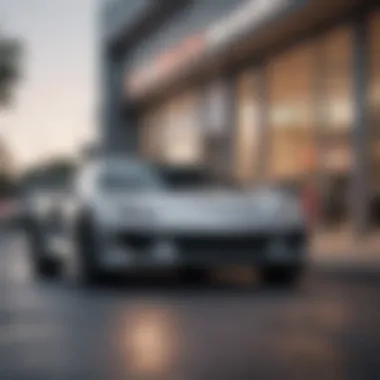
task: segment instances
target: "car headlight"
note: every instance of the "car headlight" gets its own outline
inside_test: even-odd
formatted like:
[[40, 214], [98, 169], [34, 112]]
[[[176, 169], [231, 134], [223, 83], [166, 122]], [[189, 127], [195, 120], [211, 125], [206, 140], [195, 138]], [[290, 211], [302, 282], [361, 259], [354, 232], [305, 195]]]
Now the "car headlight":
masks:
[[175, 260], [176, 256], [177, 256], [178, 250], [174, 242], [164, 240], [157, 242], [157, 243], [153, 250], [153, 252], [156, 258], [161, 261], [170, 261]]

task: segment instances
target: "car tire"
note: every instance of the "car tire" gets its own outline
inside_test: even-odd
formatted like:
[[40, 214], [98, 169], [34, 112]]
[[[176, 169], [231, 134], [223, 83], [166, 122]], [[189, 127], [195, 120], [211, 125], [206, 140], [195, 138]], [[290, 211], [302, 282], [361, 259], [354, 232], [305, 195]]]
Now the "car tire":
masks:
[[288, 287], [294, 286], [300, 281], [303, 271], [302, 266], [296, 265], [289, 265], [285, 266], [268, 266], [264, 267], [261, 271], [262, 279], [265, 285], [273, 286], [277, 286]]
[[77, 287], [93, 287], [99, 284], [101, 279], [101, 272], [96, 258], [97, 254], [96, 253], [97, 249], [95, 230], [90, 217], [86, 216], [83, 216], [79, 218], [75, 231], [75, 245], [75, 251], [66, 268], [66, 273], [69, 283]]
[[47, 279], [55, 277], [58, 273], [59, 272], [58, 265], [54, 260], [47, 258], [39, 258], [37, 259], [33, 259], [32, 265], [32, 271], [35, 277], [39, 279]]
[[192, 285], [197, 284], [197, 285], [205, 283], [207, 278], [207, 273], [206, 269], [202, 268], [194, 267], [189, 267], [181, 269], [180, 273], [181, 281], [186, 284], [190, 284]]
[[27, 237], [30, 255], [29, 256], [29, 261], [32, 275], [37, 279], [44, 279], [53, 277], [58, 274], [59, 268], [58, 263], [47, 253], [43, 237], [38, 227], [37, 223], [33, 221], [28, 221]]

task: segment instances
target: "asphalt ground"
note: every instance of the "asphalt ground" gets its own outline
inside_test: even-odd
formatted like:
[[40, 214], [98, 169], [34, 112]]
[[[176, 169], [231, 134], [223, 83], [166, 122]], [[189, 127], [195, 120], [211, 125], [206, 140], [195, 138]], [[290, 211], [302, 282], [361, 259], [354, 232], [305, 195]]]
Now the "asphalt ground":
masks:
[[165, 380], [298, 379], [345, 379], [380, 379], [380, 283], [364, 277], [356, 278], [341, 276], [331, 271], [327, 277], [311, 268], [299, 286], [294, 289], [266, 289], [252, 277], [233, 269], [199, 284], [186, 282], [176, 275], [142, 276], [127, 280], [122, 277], [111, 279], [96, 289], [80, 290], [70, 288], [58, 278], [42, 281], [34, 279], [29, 272], [26, 243], [19, 232], [2, 230], [0, 234], [0, 380], [143, 379]]

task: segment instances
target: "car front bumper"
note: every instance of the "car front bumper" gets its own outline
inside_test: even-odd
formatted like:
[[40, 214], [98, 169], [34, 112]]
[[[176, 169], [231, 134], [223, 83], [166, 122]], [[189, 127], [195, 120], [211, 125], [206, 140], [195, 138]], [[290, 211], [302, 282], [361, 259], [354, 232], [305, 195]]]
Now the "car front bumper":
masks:
[[283, 232], [252, 234], [177, 234], [155, 235], [143, 233], [118, 233], [110, 236], [107, 240], [100, 258], [102, 266], [112, 269], [149, 267], [150, 268], [196, 266], [237, 265], [268, 265], [272, 264], [281, 265], [301, 264], [305, 259], [307, 248], [307, 233], [301, 229]]

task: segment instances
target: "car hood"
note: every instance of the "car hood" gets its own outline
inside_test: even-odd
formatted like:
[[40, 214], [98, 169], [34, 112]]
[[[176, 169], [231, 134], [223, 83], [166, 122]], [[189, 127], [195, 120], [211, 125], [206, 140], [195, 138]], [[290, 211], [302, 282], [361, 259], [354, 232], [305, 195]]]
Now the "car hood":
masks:
[[115, 194], [108, 199], [103, 200], [100, 211], [103, 220], [107, 214], [110, 221], [116, 221], [120, 224], [129, 226], [174, 229], [191, 229], [199, 232], [216, 229], [228, 229], [235, 228], [239, 230], [264, 228], [288, 225], [301, 222], [302, 216], [296, 199], [280, 192], [261, 192], [251, 193], [211, 191], [199, 191], [197, 192], [175, 192], [143, 194]]

